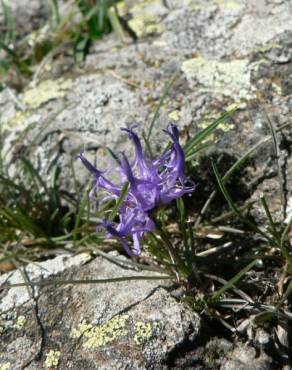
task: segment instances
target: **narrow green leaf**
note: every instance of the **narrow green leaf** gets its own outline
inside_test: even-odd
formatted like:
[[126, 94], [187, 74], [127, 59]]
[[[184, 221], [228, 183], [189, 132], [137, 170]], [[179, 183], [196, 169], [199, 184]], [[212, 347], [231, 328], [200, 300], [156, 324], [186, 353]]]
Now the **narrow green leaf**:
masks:
[[[222, 182], [226, 182], [235, 171], [236, 170], [242, 165], [243, 165], [248, 158], [262, 145], [270, 140], [271, 140], [271, 136], [267, 136], [261, 140], [252, 147], [245, 152], [230, 168], [225, 174], [222, 178]], [[199, 225], [201, 221], [203, 216], [206, 212], [215, 196], [217, 192], [218, 191], [213, 191], [210, 195], [209, 197], [202, 208], [199, 216], [196, 221], [195, 226], [196, 229]], [[278, 132], [290, 125], [292, 124], [292, 122], [287, 122], [281, 126], [275, 131]]]
[[159, 100], [159, 102], [155, 110], [152, 120], [151, 120], [147, 136], [146, 136], [148, 143], [151, 137], [154, 125], [157, 119], [161, 108], [171, 88], [177, 79], [180, 73], [180, 71], [177, 71], [174, 75], [167, 83]]
[[216, 300], [224, 293], [231, 288], [233, 288], [234, 284], [235, 284], [244, 277], [245, 274], [255, 266], [258, 261], [257, 259], [256, 259], [249, 264], [231, 279], [221, 288], [218, 291], [214, 292], [211, 298], [212, 300]]
[[268, 125], [271, 132], [272, 140], [274, 148], [277, 166], [278, 180], [279, 184], [279, 188], [280, 198], [282, 206], [282, 209], [283, 221], [286, 217], [286, 208], [284, 192], [284, 187], [283, 180], [281, 172], [280, 157], [279, 145], [278, 140], [276, 133], [276, 131], [272, 122], [266, 112], [264, 111], [265, 115], [267, 119]]
[[292, 227], [292, 216], [291, 214], [290, 219], [287, 223], [287, 224], [282, 233], [280, 241], [282, 249], [283, 247], [285, 242], [291, 227]]
[[183, 148], [186, 156], [187, 157], [191, 155], [197, 145], [202, 143], [202, 141], [216, 129], [219, 124], [224, 122], [225, 121], [227, 117], [229, 117], [234, 113], [236, 109], [235, 109], [228, 111], [221, 116], [213, 122], [207, 127], [201, 131], [187, 142]]
[[115, 7], [113, 7], [108, 9], [107, 14], [108, 17], [112, 27], [116, 35], [121, 42], [125, 39], [123, 28], [120, 21]]
[[38, 172], [33, 166], [31, 162], [26, 158], [22, 157], [20, 157], [20, 159], [24, 165], [24, 166], [28, 171], [31, 175], [32, 179], [35, 183], [37, 186], [37, 182], [41, 185], [46, 194], [50, 197], [50, 193], [45, 182], [41, 177]]
[[120, 208], [127, 196], [130, 186], [128, 182], [126, 183], [125, 183], [121, 191], [121, 193], [109, 217], [109, 221], [113, 221], [117, 214]]
[[277, 242], [277, 243], [280, 247], [280, 237], [276, 228], [276, 226], [274, 222], [267, 204], [266, 200], [264, 196], [261, 197], [261, 202], [265, 211], [266, 215], [268, 219], [269, 225], [270, 223], [271, 232], [273, 236]]
[[18, 287], [33, 286], [31, 287], [37, 286], [42, 287], [51, 285], [55, 287], [65, 285], [73, 284], [73, 285], [96, 284], [102, 284], [115, 283], [127, 281], [148, 280], [169, 280], [174, 278], [174, 276], [169, 275], [145, 276], [141, 276], [126, 276], [114, 278], [102, 279], [80, 279], [76, 280], [72, 279], [64, 280], [58, 280], [58, 279], [51, 281], [26, 282], [13, 284], [4, 284], [0, 286], [0, 289], [8, 289]]
[[266, 239], [271, 242], [272, 241], [266, 233], [265, 233], [261, 230], [253, 223], [246, 218], [236, 206], [230, 196], [224, 184], [217, 168], [216, 164], [212, 161], [212, 165], [217, 181], [222, 192], [229, 206], [236, 214], [241, 221], [249, 227], [255, 232], [260, 234], [261, 235]]

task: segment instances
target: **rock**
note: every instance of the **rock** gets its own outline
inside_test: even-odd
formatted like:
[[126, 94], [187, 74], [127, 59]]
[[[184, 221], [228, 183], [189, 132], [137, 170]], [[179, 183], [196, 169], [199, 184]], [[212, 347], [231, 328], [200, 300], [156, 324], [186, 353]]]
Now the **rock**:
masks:
[[[171, 297], [165, 288], [167, 281], [134, 280], [111, 284], [70, 285], [63, 287], [48, 287], [38, 288], [37, 309], [40, 321], [45, 332], [43, 347], [40, 357], [33, 359], [27, 369], [59, 366], [63, 368], [78, 369], [122, 369], [129, 366], [133, 369], [161, 368], [169, 353], [186, 340], [194, 340], [199, 333], [200, 321], [197, 315], [188, 308]], [[34, 304], [32, 300], [24, 302], [21, 296], [16, 295], [14, 308], [7, 305], [7, 296], [12, 294], [12, 288], [2, 298], [1, 309], [6, 308], [6, 313], [2, 313], [2, 327], [0, 364], [9, 363], [11, 368], [17, 370], [36, 353], [40, 339], [35, 337]], [[126, 270], [99, 257], [87, 264], [75, 268], [71, 265], [53, 277], [55, 280], [111, 278], [125, 276], [152, 276], [156, 274]], [[55, 273], [60, 269], [56, 269], [57, 261], [51, 260], [40, 264], [39, 278], [51, 265]], [[17, 279], [4, 275], [1, 280], [14, 283]], [[36, 270], [35, 266], [28, 265], [26, 271]], [[23, 324], [16, 330], [15, 322]], [[30, 274], [34, 282], [40, 279]], [[18, 313], [11, 316], [12, 311]], [[59, 256], [59, 260], [65, 257]]]
[[[178, 77], [162, 105], [150, 140], [155, 152], [162, 151], [166, 144], [165, 136], [161, 132], [171, 120], [177, 123], [181, 131], [182, 142], [204, 128], [227, 109], [239, 108], [232, 118], [221, 124], [209, 139], [216, 144], [215, 150], [204, 153], [199, 164], [192, 162], [200, 185], [195, 207], [200, 206], [215, 187], [210, 168], [210, 159], [221, 157], [219, 170], [223, 173], [249, 148], [268, 134], [266, 112], [277, 128], [288, 121], [292, 112], [291, 68], [292, 64], [292, 46], [291, 1], [245, 0], [153, 0], [136, 2], [127, 0], [125, 9], [119, 9], [138, 39], [134, 41], [128, 39], [122, 45], [113, 34], [94, 44], [85, 62], [72, 70], [71, 64], [58, 68], [65, 63], [58, 56], [43, 68], [30, 84], [21, 92], [6, 88], [0, 94], [1, 129], [5, 130], [4, 152], [9, 151], [7, 159], [12, 161], [17, 155], [19, 146], [31, 149], [30, 157], [44, 180], [49, 181], [48, 169], [53, 160], [61, 167], [61, 187], [69, 192], [74, 190], [72, 173], [69, 164], [73, 161], [78, 183], [87, 184], [88, 172], [74, 159], [81, 148], [86, 147], [88, 157], [101, 169], [107, 168], [110, 159], [105, 148], [109, 147], [116, 152], [133, 150], [119, 128], [137, 122], [146, 134], [165, 87], [178, 71]], [[172, 364], [196, 366], [195, 360], [206, 367], [214, 364], [222, 369], [270, 369], [272, 360], [261, 351], [269, 345], [266, 333], [256, 336], [256, 343], [261, 349], [257, 357], [254, 348], [240, 344], [232, 351], [230, 342], [221, 339], [207, 340], [196, 349], [194, 344], [200, 325], [198, 317], [168, 294], [164, 282], [131, 281], [107, 285], [71, 285], [64, 287], [44, 287], [36, 289], [37, 307], [24, 288], [16, 288], [2, 293], [0, 306], [3, 312], [0, 323], [1, 343], [0, 367], [17, 369], [27, 362], [29, 370], [55, 366], [71, 369], [166, 368]], [[258, 150], [249, 165], [238, 173], [231, 189], [233, 200], [244, 203], [246, 199], [258, 199], [262, 192], [266, 195], [273, 217], [281, 218], [275, 162], [271, 141]], [[27, 269], [31, 279], [60, 279], [126, 276], [140, 273], [118, 268], [99, 258], [85, 265], [81, 257], [65, 260], [64, 255], [40, 264], [50, 272], [29, 265]], [[281, 153], [280, 161], [288, 204], [286, 223], [291, 214], [292, 162], [291, 150], [292, 132], [290, 125], [278, 135]], [[26, 25], [25, 32], [38, 26], [39, 19], [46, 17], [42, 2], [16, 0], [11, 6], [24, 17], [17, 17], [20, 27]], [[11, 283], [22, 278], [18, 271], [1, 277], [1, 282], [8, 278]], [[40, 341], [42, 329], [35, 324], [35, 306], [44, 330], [44, 342]], [[254, 216], [266, 223], [264, 211], [258, 207]], [[222, 201], [211, 211], [215, 214], [223, 210]], [[180, 350], [185, 358], [174, 361]], [[261, 278], [263, 286], [267, 282]]]
[[[43, 25], [45, 20], [48, 16], [49, 10], [48, 2], [44, 0], [15, 0], [9, 1], [5, 0], [4, 2], [10, 10], [14, 25], [14, 31], [17, 35], [21, 34], [22, 38], [25, 34], [26, 35], [32, 31], [37, 29]], [[0, 21], [0, 25], [2, 25], [4, 20], [3, 15], [2, 8], [1, 6]]]
[[272, 365], [272, 361], [270, 357], [268, 357], [265, 353], [261, 352], [260, 356], [257, 355], [255, 349], [247, 346], [237, 347], [229, 356], [231, 360], [226, 360], [226, 362], [219, 368], [222, 370], [264, 370], [273, 369]]

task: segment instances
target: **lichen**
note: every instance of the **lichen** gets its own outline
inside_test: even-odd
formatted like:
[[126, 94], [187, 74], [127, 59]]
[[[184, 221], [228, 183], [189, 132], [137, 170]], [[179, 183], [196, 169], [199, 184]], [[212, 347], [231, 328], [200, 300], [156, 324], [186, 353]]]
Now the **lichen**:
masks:
[[162, 24], [159, 21], [159, 16], [152, 11], [155, 9], [155, 6], [160, 6], [160, 1], [156, 0], [145, 0], [137, 3], [133, 6], [128, 8], [122, 3], [117, 5], [119, 15], [124, 16], [128, 13], [132, 14], [132, 18], [128, 21], [128, 26], [135, 32], [136, 36], [140, 38], [152, 34], [157, 34], [163, 32], [164, 28]]
[[17, 126], [30, 117], [32, 113], [28, 110], [26, 111], [19, 111], [10, 119], [6, 122], [5, 122], [3, 126], [3, 130], [10, 129], [16, 126]]
[[282, 48], [281, 44], [275, 43], [268, 43], [261, 46], [258, 46], [252, 49], [251, 51], [254, 52], [260, 52], [264, 53], [270, 51], [274, 49], [280, 49]]
[[76, 338], [83, 336], [85, 339], [83, 346], [86, 349], [92, 349], [109, 344], [119, 338], [127, 336], [128, 332], [126, 325], [129, 315], [122, 315], [121, 316], [117, 316], [106, 322], [105, 324], [94, 326], [83, 321], [78, 327], [79, 328], [71, 330], [71, 337]]
[[180, 117], [179, 111], [177, 110], [175, 110], [171, 112], [168, 115], [169, 119], [174, 122], [175, 122], [179, 121]]
[[[219, 124], [216, 129], [217, 129], [221, 130], [226, 133], [227, 132], [234, 128], [234, 124], [231, 122], [226, 121]], [[204, 129], [209, 126], [212, 122], [214, 122], [216, 118], [214, 117], [213, 119], [209, 119], [200, 123], [198, 123], [198, 127], [202, 129]]]
[[37, 86], [26, 91], [22, 98], [22, 102], [28, 107], [32, 109], [36, 109], [45, 103], [51, 100], [55, 99], [62, 98], [66, 95], [66, 91], [70, 88], [72, 84], [72, 80], [69, 79], [65, 80], [62, 78], [54, 80], [47, 80], [43, 81]]
[[215, 4], [216, 2], [217, 4], [225, 7], [231, 9], [236, 9], [240, 7], [241, 6], [237, 1], [233, 0], [215, 0]]
[[5, 362], [7, 363], [0, 364], [0, 370], [7, 370], [11, 369], [11, 364], [9, 362]]
[[232, 98], [237, 102], [243, 100], [249, 100], [255, 98], [255, 89], [252, 85], [250, 80], [252, 71], [258, 67], [258, 64], [254, 63], [249, 63], [249, 59], [232, 60], [234, 61], [225, 62], [214, 60], [207, 60], [201, 57], [186, 60], [182, 65], [182, 70], [185, 74], [188, 80], [197, 80], [202, 86], [201, 90], [204, 91], [216, 93], [220, 93], [224, 95]]
[[21, 330], [24, 326], [26, 324], [26, 320], [25, 316], [21, 315], [19, 316], [18, 316], [15, 323], [13, 327], [17, 330]]
[[[218, 119], [218, 115], [212, 114], [210, 115], [205, 116], [203, 121], [197, 124], [198, 128], [203, 129], [201, 130], [206, 129], [209, 125], [217, 119]], [[224, 133], [228, 132], [233, 129], [235, 127], [233, 123], [227, 120], [222, 122], [216, 127], [216, 130], [220, 130], [224, 132]], [[211, 143], [215, 143], [219, 140], [214, 132], [210, 134], [202, 141], [202, 144]], [[239, 106], [235, 104], [231, 104], [227, 109], [228, 110], [232, 110]]]
[[56, 367], [58, 366], [61, 353], [60, 351], [50, 350], [46, 355], [45, 366], [48, 368]]
[[70, 337], [73, 338], [77, 339], [81, 337], [85, 332], [91, 329], [92, 329], [93, 326], [90, 324], [88, 324], [84, 319], [78, 326], [78, 328], [73, 328], [70, 334]]
[[152, 336], [153, 331], [151, 323], [144, 323], [139, 321], [135, 323], [135, 328], [134, 341], [136, 344], [141, 345], [147, 342]]

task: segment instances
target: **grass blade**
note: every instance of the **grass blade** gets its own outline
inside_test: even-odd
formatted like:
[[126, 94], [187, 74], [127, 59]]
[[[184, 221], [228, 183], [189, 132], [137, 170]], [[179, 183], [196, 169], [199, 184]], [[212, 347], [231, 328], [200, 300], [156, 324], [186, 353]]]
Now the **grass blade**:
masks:
[[219, 124], [224, 122], [225, 121], [227, 117], [229, 117], [234, 113], [236, 109], [235, 109], [228, 111], [221, 116], [213, 122], [207, 127], [201, 131], [187, 142], [183, 148], [186, 156], [187, 157], [191, 155], [197, 145], [202, 143], [202, 141], [216, 129]]
[[212, 165], [217, 181], [222, 192], [229, 206], [236, 214], [241, 221], [249, 227], [255, 232], [260, 234], [261, 235], [266, 239], [271, 242], [272, 240], [261, 230], [253, 223], [246, 218], [236, 206], [230, 196], [224, 184], [217, 168], [216, 164], [212, 161]]
[[261, 202], [265, 211], [266, 215], [268, 219], [269, 225], [270, 223], [271, 232], [276, 240], [277, 240], [279, 247], [280, 245], [280, 238], [274, 222], [267, 204], [265, 197], [263, 197], [265, 196], [261, 197]]
[[284, 193], [284, 187], [283, 180], [281, 172], [280, 159], [279, 145], [275, 129], [273, 124], [266, 112], [264, 111], [268, 124], [269, 128], [271, 132], [272, 140], [274, 148], [277, 166], [278, 179], [279, 185], [279, 190], [282, 207], [283, 220], [284, 219], [286, 218], [286, 203]]
[[117, 214], [119, 210], [119, 209], [123, 203], [126, 198], [127, 195], [130, 187], [128, 182], [126, 182], [121, 191], [121, 193], [117, 201], [116, 202], [115, 206], [113, 208], [111, 213], [109, 217], [109, 221], [113, 221]]
[[162, 95], [159, 100], [159, 102], [155, 110], [152, 120], [151, 120], [148, 132], [146, 136], [147, 141], [149, 142], [150, 138], [151, 137], [154, 125], [157, 119], [161, 108], [171, 88], [177, 79], [180, 73], [180, 71], [177, 71], [174, 75], [167, 83], [163, 91]]
[[211, 300], [215, 301], [216, 300], [224, 293], [231, 288], [233, 288], [234, 284], [235, 284], [244, 277], [245, 274], [250, 270], [257, 264], [258, 260], [256, 259], [249, 264], [231, 279], [221, 288], [212, 295]]
[[283, 232], [282, 233], [280, 241], [281, 245], [281, 247], [283, 247], [286, 239], [290, 230], [290, 229], [292, 226], [292, 214], [290, 217], [290, 220], [288, 221], [286, 226]]
[[102, 279], [81, 279], [73, 280], [75, 279], [61, 280], [46, 281], [32, 282], [27, 282], [12, 284], [4, 284], [0, 286], [0, 290], [3, 289], [8, 289], [18, 287], [22, 287], [29, 286], [33, 287], [36, 286], [41, 287], [53, 285], [54, 287], [59, 286], [73, 284], [73, 285], [96, 284], [102, 284], [115, 283], [127, 281], [146, 280], [169, 280], [175, 277], [170, 275], [150, 276], [137, 276], [126, 276], [114, 278]]
[[[235, 171], [237, 169], [262, 145], [270, 140], [271, 140], [271, 136], [267, 136], [261, 140], [243, 154], [230, 168], [225, 174], [222, 178], [222, 182], [226, 182]], [[212, 201], [217, 193], [215, 189], [211, 194], [207, 200], [202, 208], [199, 216], [196, 221], [195, 226], [196, 229], [199, 225], [201, 221], [203, 216], [206, 212]], [[278, 132], [290, 125], [292, 124], [292, 122], [287, 122], [281, 126], [275, 131]]]

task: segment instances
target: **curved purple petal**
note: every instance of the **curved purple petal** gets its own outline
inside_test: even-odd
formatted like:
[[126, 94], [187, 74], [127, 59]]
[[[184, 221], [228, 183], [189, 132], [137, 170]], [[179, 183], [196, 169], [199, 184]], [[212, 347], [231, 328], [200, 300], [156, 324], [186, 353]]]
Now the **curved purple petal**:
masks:
[[122, 128], [122, 130], [128, 133], [129, 139], [133, 142], [135, 149], [135, 157], [134, 161], [130, 162], [124, 153], [121, 159], [120, 166], [117, 170], [122, 178], [118, 186], [110, 181], [85, 158], [82, 151], [79, 156], [86, 168], [94, 175], [96, 182], [90, 194], [95, 193], [97, 189], [101, 188], [108, 193], [101, 202], [111, 199], [118, 199], [122, 189], [127, 181], [130, 185], [128, 192], [123, 203], [120, 207], [118, 214], [119, 218], [117, 222], [107, 221], [103, 221], [102, 225], [107, 231], [109, 236], [113, 237], [120, 242], [127, 253], [131, 256], [138, 256], [141, 252], [141, 241], [145, 233], [155, 230], [155, 224], [151, 218], [151, 211], [160, 206], [169, 204], [173, 200], [183, 196], [194, 191], [196, 187], [194, 183], [185, 178], [185, 158], [183, 150], [179, 143], [179, 131], [176, 125], [170, 123], [164, 132], [172, 139], [172, 145], [159, 157], [154, 160], [147, 158], [143, 152], [141, 142], [138, 136], [133, 130], [138, 126], [133, 126], [130, 128]]

